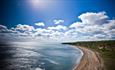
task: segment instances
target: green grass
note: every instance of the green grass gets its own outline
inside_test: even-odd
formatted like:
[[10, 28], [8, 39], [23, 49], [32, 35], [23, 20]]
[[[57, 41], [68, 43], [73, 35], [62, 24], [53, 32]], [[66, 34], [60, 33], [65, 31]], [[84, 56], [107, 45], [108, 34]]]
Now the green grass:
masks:
[[101, 55], [104, 61], [105, 66], [107, 69], [108, 70], [115, 70], [115, 51], [98, 51]]
[[[96, 51], [99, 52], [104, 61], [105, 68], [108, 70], [115, 70], [115, 40], [109, 40], [105, 41], [85, 41], [79, 42], [65, 43], [62, 44], [70, 44], [80, 46], [86, 47]], [[103, 46], [103, 48], [101, 49], [98, 47]]]

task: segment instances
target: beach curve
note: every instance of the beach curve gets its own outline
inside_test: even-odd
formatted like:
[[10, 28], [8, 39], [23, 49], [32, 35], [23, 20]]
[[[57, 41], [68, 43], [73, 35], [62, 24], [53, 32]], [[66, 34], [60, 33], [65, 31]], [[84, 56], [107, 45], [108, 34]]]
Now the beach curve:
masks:
[[106, 70], [104, 69], [104, 65], [103, 61], [98, 52], [92, 50], [88, 48], [78, 46], [76, 46], [84, 52], [82, 53], [84, 53], [82, 58], [80, 62], [73, 70]]

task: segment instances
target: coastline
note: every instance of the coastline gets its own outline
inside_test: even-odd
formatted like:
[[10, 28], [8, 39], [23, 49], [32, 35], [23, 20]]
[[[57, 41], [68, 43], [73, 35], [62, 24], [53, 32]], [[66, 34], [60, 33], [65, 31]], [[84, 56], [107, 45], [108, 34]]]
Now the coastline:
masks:
[[77, 47], [82, 50], [83, 54], [82, 59], [81, 57], [80, 63], [72, 70], [106, 70], [104, 68], [104, 64], [102, 59], [99, 54], [99, 53], [88, 48], [78, 46], [74, 46]]

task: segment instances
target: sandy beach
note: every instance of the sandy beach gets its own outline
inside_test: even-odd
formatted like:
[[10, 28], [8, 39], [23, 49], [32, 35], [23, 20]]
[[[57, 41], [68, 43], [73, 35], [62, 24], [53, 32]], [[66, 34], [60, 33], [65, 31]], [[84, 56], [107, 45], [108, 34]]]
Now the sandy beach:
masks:
[[87, 48], [83, 47], [77, 47], [80, 48], [83, 52], [84, 54], [81, 60], [81, 61], [78, 66], [75, 66], [77, 67], [73, 70], [106, 70], [104, 68], [104, 64], [102, 59], [99, 54], [99, 53]]

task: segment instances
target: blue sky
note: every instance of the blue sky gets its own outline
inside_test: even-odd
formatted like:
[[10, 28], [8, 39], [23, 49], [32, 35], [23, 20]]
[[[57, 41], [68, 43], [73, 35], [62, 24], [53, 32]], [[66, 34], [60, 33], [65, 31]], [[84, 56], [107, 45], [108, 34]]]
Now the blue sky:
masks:
[[28, 2], [32, 0], [11, 0], [13, 1], [7, 0], [0, 0], [0, 9], [1, 13], [0, 18], [0, 23], [7, 26], [11, 27], [16, 25], [19, 24], [28, 24], [32, 25], [36, 22], [37, 22], [41, 21], [46, 23], [47, 26], [53, 25], [52, 21], [55, 19], [61, 19], [65, 20], [64, 26], [65, 25], [69, 25], [73, 22], [77, 20], [80, 20], [76, 17], [83, 13], [88, 12], [95, 12], [106, 11], [108, 16], [110, 16], [110, 18], [114, 18], [115, 14], [114, 3], [115, 1], [113, 0], [94, 0], [96, 1], [90, 0], [84, 0], [86, 1], [82, 0], [41, 0], [43, 1], [42, 5], [43, 3], [44, 10], [41, 6], [37, 5], [36, 7], [38, 8], [33, 7], [32, 4], [33, 3]]
[[[82, 0], [11, 0], [13, 1], [7, 0], [0, 0], [0, 31], [0, 35], [2, 35], [1, 33], [10, 33], [11, 36], [12, 35], [16, 34], [15, 35], [26, 36], [37, 37], [39, 36], [40, 38], [43, 37], [55, 39], [66, 40], [66, 39], [69, 40], [73, 41], [76, 40], [88, 40], [107, 39], [115, 39], [115, 14], [115, 10], [114, 6], [115, 6], [114, 2], [115, 2], [114, 0], [84, 0], [86, 1]], [[6, 34], [6, 36], [9, 35], [9, 34]], [[12, 34], [13, 32], [14, 34]]]

